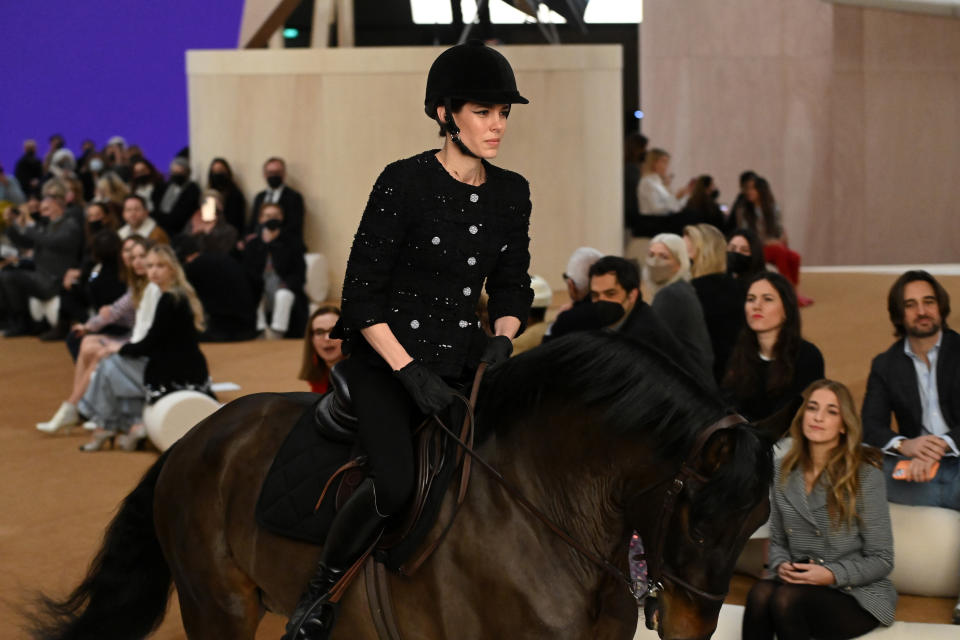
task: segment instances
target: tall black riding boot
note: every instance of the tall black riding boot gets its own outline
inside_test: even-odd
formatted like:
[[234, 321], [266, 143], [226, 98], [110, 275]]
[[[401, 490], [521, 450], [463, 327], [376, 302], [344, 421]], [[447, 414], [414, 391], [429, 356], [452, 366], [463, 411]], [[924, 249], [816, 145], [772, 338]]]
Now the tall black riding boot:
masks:
[[386, 516], [378, 512], [373, 481], [368, 477], [337, 513], [330, 529], [315, 575], [311, 580], [289, 620], [283, 640], [324, 640], [328, 638], [335, 621], [336, 606], [328, 601], [329, 591], [358, 558], [372, 543], [380, 531]]

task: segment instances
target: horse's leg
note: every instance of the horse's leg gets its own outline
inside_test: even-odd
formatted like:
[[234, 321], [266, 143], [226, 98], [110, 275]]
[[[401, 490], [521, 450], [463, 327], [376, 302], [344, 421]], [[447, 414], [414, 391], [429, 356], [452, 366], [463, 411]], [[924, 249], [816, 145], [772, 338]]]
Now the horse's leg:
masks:
[[200, 572], [204, 583], [201, 588], [192, 588], [186, 576], [175, 576], [182, 618], [187, 637], [191, 640], [217, 640], [223, 638], [234, 640], [253, 640], [263, 612], [256, 585], [226, 558], [208, 558], [205, 562], [200, 559], [200, 553], [191, 558], [190, 572]]

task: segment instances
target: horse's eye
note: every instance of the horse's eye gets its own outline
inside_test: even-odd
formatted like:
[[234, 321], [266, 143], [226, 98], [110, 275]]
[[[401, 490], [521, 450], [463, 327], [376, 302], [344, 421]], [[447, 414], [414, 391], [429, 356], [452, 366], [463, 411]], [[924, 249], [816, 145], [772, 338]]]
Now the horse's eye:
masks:
[[697, 545], [701, 545], [705, 544], [706, 537], [702, 531], [698, 529], [693, 529], [691, 532], [691, 537]]

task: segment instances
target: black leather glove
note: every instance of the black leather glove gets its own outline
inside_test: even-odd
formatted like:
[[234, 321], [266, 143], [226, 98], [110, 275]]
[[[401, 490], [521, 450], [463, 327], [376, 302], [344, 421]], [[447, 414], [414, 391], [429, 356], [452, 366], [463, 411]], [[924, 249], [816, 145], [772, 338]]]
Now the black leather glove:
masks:
[[485, 350], [481, 358], [481, 362], [487, 363], [491, 366], [504, 361], [510, 357], [513, 349], [512, 341], [505, 336], [494, 336], [488, 340]]
[[438, 413], [450, 405], [455, 397], [454, 392], [440, 377], [418, 361], [415, 360], [394, 373], [404, 386], [424, 414], [431, 415]]

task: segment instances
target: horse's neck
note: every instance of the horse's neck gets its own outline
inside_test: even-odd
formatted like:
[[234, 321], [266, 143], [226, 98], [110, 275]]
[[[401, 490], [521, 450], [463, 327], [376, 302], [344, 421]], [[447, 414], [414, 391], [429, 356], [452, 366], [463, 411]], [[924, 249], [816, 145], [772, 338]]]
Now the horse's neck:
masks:
[[[549, 441], [537, 442], [535, 437], [500, 439], [492, 438], [483, 448], [483, 453], [511, 486], [550, 521], [595, 555], [611, 561], [616, 559], [617, 550], [627, 544], [622, 513], [615, 500], [619, 479], [609, 466], [602, 467], [586, 464], [582, 456], [587, 454], [580, 449], [578, 455], [572, 455], [570, 450]], [[489, 518], [494, 522], [514, 522], [536, 537], [540, 546], [546, 546], [563, 558], [572, 557], [566, 564], [580, 581], [592, 581], [598, 578], [599, 568], [573, 549], [512, 495], [511, 491], [484, 470], [476, 469], [473, 475], [476, 486], [470, 489], [476, 492], [472, 505], [479, 516]]]

